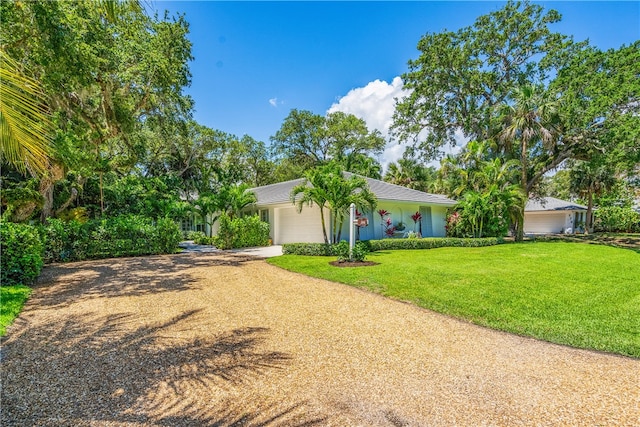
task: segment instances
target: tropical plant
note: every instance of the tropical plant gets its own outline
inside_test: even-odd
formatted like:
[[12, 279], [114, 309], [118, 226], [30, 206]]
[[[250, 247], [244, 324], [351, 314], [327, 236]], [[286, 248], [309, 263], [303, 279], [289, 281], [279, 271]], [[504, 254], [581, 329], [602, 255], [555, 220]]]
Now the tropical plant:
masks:
[[247, 207], [257, 202], [255, 194], [249, 190], [249, 186], [246, 184], [241, 184], [228, 187], [222, 189], [219, 195], [220, 205], [219, 207], [232, 219], [240, 216], [242, 210]]
[[576, 161], [570, 170], [569, 174], [571, 191], [587, 199], [587, 207], [585, 229], [585, 233], [593, 232], [593, 227], [592, 220], [594, 196], [598, 196], [611, 189], [616, 183], [615, 171], [612, 166], [606, 162], [602, 156], [597, 156], [588, 161]]
[[[414, 222], [414, 232], [418, 233], [418, 235], [421, 235], [422, 230], [421, 229], [421, 224], [422, 216], [420, 212], [416, 211], [417, 212], [413, 214], [412, 213], [411, 218]], [[417, 231], [416, 228], [420, 228]]]
[[337, 163], [331, 163], [312, 169], [307, 174], [303, 182], [292, 189], [290, 196], [291, 200], [296, 206], [300, 213], [305, 205], [310, 206], [317, 205], [320, 210], [320, 215], [325, 243], [329, 244], [329, 238], [327, 234], [324, 213], [324, 209], [329, 209], [332, 219], [331, 228], [331, 240], [335, 243], [339, 242], [344, 220], [348, 215], [350, 205], [355, 204], [358, 210], [373, 209], [378, 201], [368, 187], [366, 180], [362, 177], [353, 174], [346, 176]]
[[16, 61], [9, 56], [2, 47], [0, 51], [0, 110], [0, 159], [11, 164], [23, 173], [29, 172], [34, 177], [45, 173], [49, 165], [53, 127], [46, 106], [46, 96], [39, 81], [27, 76]]
[[[529, 174], [529, 167], [530, 151], [549, 152], [553, 150], [558, 134], [558, 117], [556, 111], [557, 103], [545, 96], [541, 88], [531, 85], [524, 85], [515, 89], [511, 96], [513, 103], [504, 105], [501, 112], [504, 122], [504, 127], [498, 137], [505, 143], [505, 151], [515, 158], [519, 152], [520, 168], [520, 186], [523, 192], [528, 196], [532, 185]], [[524, 221], [517, 221], [516, 240], [521, 241], [524, 235]], [[521, 205], [521, 217], [524, 218], [524, 205]]]
[[212, 237], [212, 232], [213, 226], [218, 219], [221, 211], [221, 202], [218, 196], [210, 193], [208, 194], [201, 194], [193, 203], [197, 212], [204, 223], [208, 225], [209, 237]]
[[388, 169], [384, 176], [384, 181], [409, 188], [427, 192], [434, 190], [436, 179], [436, 172], [434, 167], [427, 167], [416, 160], [412, 158], [403, 158], [395, 162], [389, 164]]

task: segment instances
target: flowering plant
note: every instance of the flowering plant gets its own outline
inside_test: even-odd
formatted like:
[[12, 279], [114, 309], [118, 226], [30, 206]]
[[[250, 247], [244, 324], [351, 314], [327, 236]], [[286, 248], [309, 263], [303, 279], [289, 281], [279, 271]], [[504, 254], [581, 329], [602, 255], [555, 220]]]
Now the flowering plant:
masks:
[[419, 233], [420, 235], [422, 231], [421, 229], [421, 225], [420, 220], [421, 222], [422, 217], [421, 213], [418, 211], [416, 211], [416, 213], [412, 215], [411, 216], [411, 217], [414, 222], [414, 231], [418, 231], [416, 229], [418, 225], [419, 224], [420, 224], [420, 228]]

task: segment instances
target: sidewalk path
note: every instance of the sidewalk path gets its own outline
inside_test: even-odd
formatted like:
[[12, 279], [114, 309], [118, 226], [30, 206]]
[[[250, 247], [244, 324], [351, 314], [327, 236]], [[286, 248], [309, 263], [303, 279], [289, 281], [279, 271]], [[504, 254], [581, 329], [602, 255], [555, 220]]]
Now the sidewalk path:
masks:
[[[263, 258], [267, 258], [282, 255], [282, 246], [278, 245], [273, 245], [265, 247], [256, 247], [227, 250], [226, 252], [241, 255], [249, 255]], [[184, 241], [179, 244], [179, 247], [183, 248], [184, 252], [205, 253], [211, 253], [215, 252], [220, 253], [224, 252], [210, 245], [198, 245], [191, 241]]]

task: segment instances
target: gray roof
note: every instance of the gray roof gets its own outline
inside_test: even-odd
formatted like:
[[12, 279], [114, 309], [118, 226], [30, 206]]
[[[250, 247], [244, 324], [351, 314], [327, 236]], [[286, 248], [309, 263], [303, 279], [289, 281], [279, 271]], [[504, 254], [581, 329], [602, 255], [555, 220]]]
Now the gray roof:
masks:
[[586, 211], [588, 207], [571, 202], [551, 197], [544, 197], [546, 198], [530, 199], [525, 206], [525, 212], [546, 211]]
[[[456, 202], [448, 197], [441, 195], [427, 193], [392, 184], [371, 178], [364, 177], [368, 184], [370, 189], [376, 196], [380, 200], [387, 201], [412, 202], [433, 205], [453, 206]], [[250, 189], [255, 193], [257, 200], [257, 205], [267, 205], [283, 203], [290, 203], [290, 194], [293, 187], [304, 182], [303, 178]], [[348, 172], [344, 172], [346, 178], [354, 174]]]

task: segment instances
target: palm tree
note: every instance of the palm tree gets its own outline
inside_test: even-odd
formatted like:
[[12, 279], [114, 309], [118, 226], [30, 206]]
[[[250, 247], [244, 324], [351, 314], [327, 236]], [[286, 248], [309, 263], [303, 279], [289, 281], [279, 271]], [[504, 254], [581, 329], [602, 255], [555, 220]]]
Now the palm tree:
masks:
[[570, 176], [570, 183], [571, 191], [579, 194], [587, 199], [587, 208], [585, 226], [585, 233], [593, 232], [592, 225], [593, 197], [601, 194], [611, 189], [616, 184], [615, 170], [600, 158], [596, 157], [588, 161], [577, 161], [569, 172]]
[[371, 157], [363, 153], [356, 153], [350, 161], [350, 166], [345, 168], [346, 171], [359, 174], [360, 175], [376, 179], [380, 179], [381, 177], [382, 167], [378, 161]]
[[296, 206], [298, 212], [300, 213], [305, 205], [310, 206], [317, 205], [320, 210], [320, 215], [324, 240], [325, 244], [329, 244], [329, 241], [326, 230], [326, 223], [324, 217], [324, 211], [327, 206], [329, 196], [324, 185], [325, 179], [323, 167], [318, 167], [308, 171], [305, 180], [300, 184], [295, 186], [292, 190], [290, 196], [291, 200]]
[[[505, 124], [499, 135], [500, 140], [505, 143], [505, 150], [515, 158], [519, 157], [521, 171], [520, 186], [528, 197], [528, 159], [529, 151], [534, 145], [541, 143], [543, 149], [550, 149], [558, 133], [555, 124], [556, 115], [555, 111], [556, 103], [545, 96], [540, 87], [532, 85], [523, 85], [513, 91], [511, 104], [503, 106], [502, 115]], [[524, 235], [524, 224], [521, 220], [517, 225], [516, 240], [521, 241]], [[524, 219], [524, 204], [520, 215]]]
[[252, 204], [256, 203], [257, 200], [254, 192], [248, 191], [249, 187], [247, 184], [241, 184], [226, 188], [221, 194], [223, 195], [221, 203], [221, 207], [231, 218], [238, 217], [243, 209]]
[[359, 210], [373, 209], [377, 201], [368, 187], [366, 179], [357, 175], [350, 175], [346, 177], [341, 168], [336, 163], [330, 163], [313, 169], [308, 172], [304, 181], [291, 190], [291, 199], [300, 213], [305, 205], [310, 206], [314, 204], [320, 208], [320, 212], [324, 241], [329, 245], [329, 240], [326, 229], [326, 223], [324, 217], [324, 208], [328, 209], [331, 213], [332, 221], [331, 227], [332, 233], [332, 240], [335, 244], [340, 238], [340, 234], [344, 220], [347, 215], [350, 204], [354, 203]]
[[200, 217], [209, 227], [209, 237], [212, 237], [213, 226], [220, 216], [214, 216], [215, 214], [220, 212], [220, 200], [218, 196], [211, 194], [200, 194], [198, 198], [193, 203]]
[[345, 179], [342, 174], [335, 176], [335, 179], [331, 180], [330, 186], [332, 189], [328, 203], [330, 209], [332, 213], [333, 223], [333, 242], [338, 243], [341, 239], [341, 233], [345, 218], [349, 216], [349, 209], [351, 204], [355, 204], [356, 208], [361, 211], [369, 210], [373, 210], [378, 202], [375, 195], [371, 192], [365, 179], [362, 176], [352, 175]]
[[47, 171], [50, 161], [52, 127], [45, 104], [45, 95], [39, 82], [25, 75], [16, 61], [9, 57], [4, 51], [0, 49], [0, 157], [23, 173], [27, 172], [33, 176], [43, 175]]
[[433, 185], [436, 179], [435, 174], [435, 169], [427, 167], [412, 158], [403, 158], [394, 163], [390, 164], [387, 172], [384, 177], [384, 181], [409, 188], [424, 191], [429, 191], [433, 189]]

